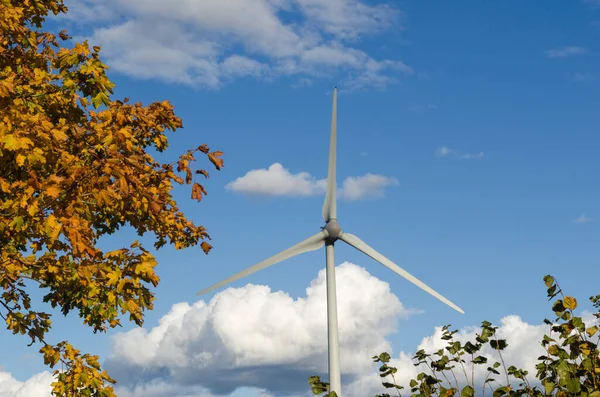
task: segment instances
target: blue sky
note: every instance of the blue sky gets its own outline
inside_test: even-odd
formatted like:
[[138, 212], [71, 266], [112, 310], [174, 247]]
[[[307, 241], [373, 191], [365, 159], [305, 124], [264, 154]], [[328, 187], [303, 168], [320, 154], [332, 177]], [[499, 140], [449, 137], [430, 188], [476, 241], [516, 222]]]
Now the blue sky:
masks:
[[[340, 243], [335, 255], [338, 271], [342, 349], [342, 391], [349, 395], [382, 392], [369, 357], [387, 349], [408, 375], [412, 369], [407, 358], [421, 346], [435, 346], [435, 328], [449, 323], [468, 334], [485, 319], [500, 325], [513, 344], [513, 362], [527, 366], [538, 356], [532, 342], [542, 335], [541, 321], [552, 316], [541, 277], [549, 273], [589, 311], [588, 297], [598, 293], [600, 194], [598, 148], [600, 144], [600, 4], [596, 1], [490, 2], [311, 0], [170, 1], [148, 0], [73, 3], [71, 17], [52, 20], [51, 28], [66, 27], [71, 34], [102, 46], [102, 55], [117, 86], [115, 97], [145, 102], [169, 99], [185, 127], [171, 135], [165, 162], [202, 143], [225, 152], [225, 168], [206, 181], [207, 195], [200, 205], [190, 199], [188, 187], [175, 189], [182, 209], [210, 232], [215, 249], [206, 257], [199, 247], [180, 252], [167, 247], [157, 252], [161, 280], [154, 311], [147, 314], [144, 328], [149, 332], [163, 322], [148, 338], [131, 325], [96, 336], [75, 317], [54, 316], [53, 339], [68, 339], [80, 349], [98, 354], [120, 382], [119, 396], [210, 396], [235, 390], [234, 396], [305, 393], [307, 376], [326, 370], [326, 336], [323, 287], [324, 250], [309, 253], [272, 267], [198, 300], [194, 293], [316, 233], [322, 225], [321, 210], [324, 197], [320, 180], [326, 177], [332, 87], [338, 85], [338, 184], [346, 196], [338, 202], [339, 224], [466, 310], [462, 316], [374, 261]], [[49, 380], [37, 349], [6, 333], [0, 340], [0, 374], [9, 397], [25, 397]], [[136, 237], [126, 232], [102, 242], [107, 248], [120, 247]], [[222, 369], [230, 379], [216, 379], [209, 368]], [[269, 390], [268, 377], [283, 379]], [[179, 364], [192, 357], [196, 366]], [[148, 386], [136, 389], [133, 380]]]

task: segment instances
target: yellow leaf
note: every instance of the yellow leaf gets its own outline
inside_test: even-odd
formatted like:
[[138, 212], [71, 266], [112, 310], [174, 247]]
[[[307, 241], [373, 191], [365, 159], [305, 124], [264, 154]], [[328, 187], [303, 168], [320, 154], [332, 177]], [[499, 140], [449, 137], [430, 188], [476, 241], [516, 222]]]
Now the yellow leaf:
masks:
[[20, 154], [19, 153], [16, 157], [16, 161], [19, 166], [23, 166], [25, 162], [26, 157], [24, 155]]
[[37, 202], [34, 202], [34, 203], [28, 206], [27, 211], [30, 216], [34, 216], [38, 211], [39, 209]]
[[156, 264], [156, 261], [152, 260], [148, 260], [137, 264], [135, 268], [135, 273], [143, 276], [145, 275], [153, 272], [153, 269]]
[[128, 300], [126, 305], [128, 310], [132, 313], [137, 313], [135, 312], [139, 311], [139, 307], [137, 303], [133, 300]]
[[23, 148], [27, 148], [33, 145], [33, 142], [29, 138], [25, 137], [18, 137], [12, 134], [2, 137], [2, 142], [4, 142], [4, 147], [8, 150], [14, 151]]
[[127, 279], [120, 279], [118, 282], [116, 289], [117, 292], [120, 293], [121, 293], [125, 285], [129, 283], [130, 281]]
[[16, 150], [19, 148], [18, 143], [14, 135], [9, 135], [2, 137], [1, 141], [3, 142], [6, 149], [9, 150]]
[[60, 141], [64, 141], [68, 139], [68, 137], [62, 130], [54, 129], [52, 131], [52, 135], [55, 136], [53, 137]]
[[57, 221], [55, 216], [53, 215], [49, 215], [45, 222], [45, 234], [53, 240], [56, 240], [58, 237], [62, 228], [62, 225]]
[[566, 309], [574, 310], [577, 306], [577, 301], [574, 297], [566, 296], [563, 301], [563, 304]]

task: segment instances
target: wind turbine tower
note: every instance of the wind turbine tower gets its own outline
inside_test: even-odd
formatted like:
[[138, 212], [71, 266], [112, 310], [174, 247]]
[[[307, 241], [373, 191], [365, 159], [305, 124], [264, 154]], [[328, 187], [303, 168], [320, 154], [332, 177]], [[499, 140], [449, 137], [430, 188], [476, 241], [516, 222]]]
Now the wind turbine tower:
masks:
[[328, 170], [325, 201], [322, 211], [323, 218], [326, 223], [320, 232], [281, 252], [197, 293], [197, 295], [202, 295], [249, 275], [264, 269], [287, 259], [303, 253], [319, 249], [325, 245], [326, 249], [326, 270], [328, 345], [328, 363], [330, 391], [335, 391], [338, 397], [341, 397], [341, 382], [339, 360], [339, 349], [337, 315], [336, 286], [334, 260], [334, 244], [338, 241], [342, 241], [360, 251], [427, 292], [454, 309], [463, 314], [463, 310], [368, 245], [355, 235], [342, 231], [338, 221], [336, 209], [336, 160], [337, 122], [337, 88], [334, 87]]

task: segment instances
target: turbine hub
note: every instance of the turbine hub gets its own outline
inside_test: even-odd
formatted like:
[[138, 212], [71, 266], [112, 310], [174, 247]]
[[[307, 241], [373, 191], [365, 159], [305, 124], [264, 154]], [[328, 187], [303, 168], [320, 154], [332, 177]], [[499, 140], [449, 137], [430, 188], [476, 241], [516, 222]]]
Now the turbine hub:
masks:
[[339, 239], [341, 233], [341, 229], [337, 221], [337, 219], [333, 218], [328, 221], [327, 222], [324, 228], [328, 235], [326, 239], [327, 243], [332, 243]]

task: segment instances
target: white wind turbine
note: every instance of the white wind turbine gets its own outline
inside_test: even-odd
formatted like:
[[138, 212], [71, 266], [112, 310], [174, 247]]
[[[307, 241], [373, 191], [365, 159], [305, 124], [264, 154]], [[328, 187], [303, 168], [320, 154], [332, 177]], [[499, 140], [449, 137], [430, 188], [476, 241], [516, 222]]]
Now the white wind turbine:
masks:
[[316, 250], [326, 245], [327, 310], [328, 320], [328, 356], [330, 391], [335, 391], [337, 395], [341, 397], [341, 381], [339, 363], [339, 350], [337, 316], [336, 289], [334, 259], [334, 244], [337, 240], [341, 240], [372, 258], [461, 313], [465, 314], [463, 310], [372, 248], [356, 236], [342, 231], [337, 221], [336, 204], [336, 143], [337, 103], [337, 88], [334, 87], [328, 173], [325, 201], [322, 212], [323, 218], [326, 223], [320, 232], [289, 248], [232, 276], [197, 293], [197, 295], [202, 295], [229, 283], [264, 269], [284, 260], [306, 252]]

